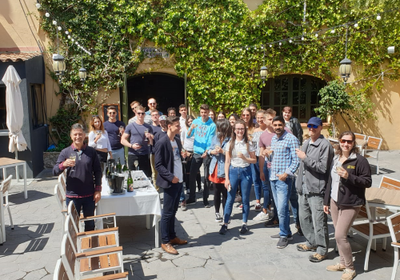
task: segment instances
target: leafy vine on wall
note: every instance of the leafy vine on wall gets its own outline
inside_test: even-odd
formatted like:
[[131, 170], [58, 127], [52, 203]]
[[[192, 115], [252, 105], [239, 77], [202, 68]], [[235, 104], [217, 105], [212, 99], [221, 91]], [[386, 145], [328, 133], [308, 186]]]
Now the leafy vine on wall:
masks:
[[[381, 20], [376, 20], [373, 16], [388, 9], [388, 1], [369, 1], [368, 6], [360, 5], [360, 1], [350, 0], [345, 2], [337, 0], [307, 1], [306, 23], [303, 22], [303, 2], [296, 0], [272, 0], [264, 2], [256, 11], [250, 11], [242, 0], [199, 1], [195, 0], [138, 0], [134, 1], [120, 0], [43, 0], [41, 12], [48, 11], [75, 36], [80, 39], [80, 43], [92, 52], [92, 57], [83, 52], [63, 36], [60, 48], [65, 56], [68, 68], [60, 90], [70, 94], [83, 110], [94, 111], [99, 107], [97, 95], [100, 88], [107, 90], [122, 86], [124, 72], [128, 77], [134, 74], [138, 66], [145, 58], [139, 49], [150, 42], [168, 51], [172, 56], [177, 74], [182, 77], [187, 73], [188, 103], [192, 106], [208, 102], [216, 111], [237, 112], [246, 104], [259, 101], [263, 84], [258, 74], [264, 60], [271, 78], [286, 73], [309, 74], [329, 81], [337, 79], [337, 69], [344, 55], [346, 29], [344, 23], [358, 21], [358, 25], [349, 27], [350, 36], [347, 55], [357, 67], [354, 73], [357, 79], [366, 78], [362, 82], [347, 88], [347, 92], [361, 102], [358, 106], [367, 112], [372, 109], [368, 99], [373, 89], [381, 89], [384, 82], [367, 79], [387, 69], [393, 69], [385, 77], [398, 80], [400, 64], [399, 55], [389, 57], [386, 50], [389, 45], [398, 45], [400, 28], [399, 11], [397, 7], [383, 14]], [[50, 19], [43, 17], [42, 27], [54, 41], [57, 32]], [[83, 86], [79, 81], [78, 71], [83, 60], [89, 78]], [[306, 40], [297, 40], [292, 43], [284, 42], [280, 45], [274, 43], [271, 48], [267, 43], [298, 36], [303, 34]], [[309, 35], [314, 32], [338, 25], [334, 32], [321, 32], [318, 37]]]

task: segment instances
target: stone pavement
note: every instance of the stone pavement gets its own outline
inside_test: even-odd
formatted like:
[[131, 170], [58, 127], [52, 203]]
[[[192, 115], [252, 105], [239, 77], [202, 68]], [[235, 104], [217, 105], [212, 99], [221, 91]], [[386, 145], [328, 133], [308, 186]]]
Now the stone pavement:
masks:
[[[271, 239], [270, 235], [278, 233], [278, 228], [265, 228], [263, 223], [256, 223], [251, 219], [257, 214], [254, 210], [254, 199], [250, 215], [249, 226], [250, 232], [245, 235], [238, 234], [241, 223], [241, 211], [235, 206], [228, 232], [224, 237], [218, 234], [220, 227], [214, 220], [214, 208], [203, 208], [199, 193], [197, 204], [189, 206], [185, 213], [178, 209], [176, 228], [179, 237], [188, 239], [189, 245], [177, 246], [180, 255], [174, 256], [165, 253], [159, 248], [154, 248], [154, 231], [145, 229], [145, 217], [119, 217], [117, 221], [120, 231], [120, 238], [124, 251], [124, 269], [129, 272], [129, 279], [191, 279], [256, 279], [340, 279], [341, 273], [329, 272], [325, 270], [325, 266], [338, 262], [338, 256], [334, 251], [333, 227], [330, 222], [330, 247], [328, 260], [315, 264], [308, 261], [308, 254], [296, 251], [296, 244], [303, 242], [303, 238], [295, 234], [288, 247], [281, 250], [276, 248], [277, 240]], [[15, 226], [14, 230], [10, 230], [8, 215], [5, 216], [7, 240], [0, 248], [0, 280], [29, 279], [52, 279], [55, 264], [60, 255], [61, 229], [61, 215], [52, 191], [57, 180], [47, 169], [28, 185], [28, 200], [23, 199], [23, 187], [21, 183], [13, 182], [10, 198], [12, 215]], [[377, 251], [371, 253], [368, 272], [363, 271], [366, 244], [366, 240], [356, 235], [350, 239], [358, 275], [356, 279], [390, 279], [393, 262], [393, 250], [389, 244], [386, 252], [381, 250], [381, 241], [377, 245]], [[373, 175], [373, 186], [378, 187], [382, 175], [400, 179], [399, 151], [380, 152], [381, 175]], [[295, 232], [293, 223], [290, 228]], [[370, 160], [373, 165], [376, 160]], [[214, 202], [211, 195], [210, 202]]]

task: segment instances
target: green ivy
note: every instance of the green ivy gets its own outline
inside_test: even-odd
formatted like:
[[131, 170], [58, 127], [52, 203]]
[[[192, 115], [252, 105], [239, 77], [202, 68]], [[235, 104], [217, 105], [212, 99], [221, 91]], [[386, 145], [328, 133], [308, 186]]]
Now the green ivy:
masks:
[[[357, 79], [366, 79], [354, 87], [346, 87], [350, 94], [356, 96], [361, 103], [367, 100], [373, 89], [381, 89], [384, 82], [369, 78], [387, 69], [392, 69], [386, 77], [397, 80], [399, 76], [400, 61], [398, 53], [389, 57], [386, 50], [389, 45], [399, 45], [400, 22], [398, 6], [383, 14], [388, 7], [388, 1], [368, 1], [368, 6], [356, 0], [343, 1], [335, 0], [307, 1], [307, 22], [303, 24], [303, 2], [296, 0], [267, 0], [255, 11], [250, 11], [242, 0], [218, 0], [214, 1], [198, 0], [107, 0], [42, 0], [42, 11], [49, 11], [84, 46], [92, 52], [92, 56], [85, 54], [63, 36], [61, 49], [66, 58], [68, 70], [62, 84], [62, 92], [71, 96], [81, 109], [93, 112], [99, 107], [97, 94], [100, 88], [110, 90], [122, 85], [123, 75], [132, 76], [144, 58], [139, 48], [150, 42], [169, 51], [177, 74], [182, 77], [187, 73], [188, 103], [196, 109], [200, 103], [208, 103], [218, 111], [236, 112], [251, 102], [259, 102], [263, 85], [258, 72], [264, 63], [268, 68], [270, 78], [289, 73], [309, 74], [329, 81], [338, 79], [336, 70], [344, 57], [346, 27], [337, 27], [334, 32], [320, 32], [318, 38], [310, 33], [364, 18], [357, 26], [349, 25], [349, 40], [347, 56], [352, 60]], [[55, 40], [56, 30], [49, 19], [43, 16], [42, 27]], [[79, 82], [78, 73], [82, 60], [88, 72], [88, 79], [84, 85]], [[260, 49], [264, 44], [298, 36], [294, 43], [283, 42], [281, 46], [274, 42], [273, 48]], [[363, 111], [370, 112], [370, 105], [359, 104]], [[378, 12], [382, 12], [382, 20], [378, 21], [374, 18]], [[303, 33], [305, 40], [299, 38]]]

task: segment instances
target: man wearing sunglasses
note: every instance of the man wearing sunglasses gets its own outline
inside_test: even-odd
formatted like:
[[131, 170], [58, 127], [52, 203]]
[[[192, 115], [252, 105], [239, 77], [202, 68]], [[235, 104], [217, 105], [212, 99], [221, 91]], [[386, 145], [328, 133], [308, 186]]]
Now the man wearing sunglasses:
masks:
[[[141, 106], [140, 102], [136, 101], [132, 101], [130, 105], [131, 109], [135, 115], [131, 118], [129, 119], [128, 124], [132, 123], [137, 121], [137, 117], [136, 108], [139, 106]], [[144, 117], [144, 122], [150, 125], [154, 124], [152, 118], [150, 114], [148, 116], [147, 113]]]
[[[145, 112], [146, 114], [147, 115], [151, 115], [151, 110], [156, 110], [157, 106], [157, 103], [155, 99], [154, 98], [150, 98], [149, 100], [148, 98], [148, 106], [149, 110]], [[163, 114], [160, 110], [159, 112], [159, 116], [162, 116]]]
[[325, 259], [327, 255], [329, 242], [327, 222], [327, 215], [323, 212], [324, 196], [327, 182], [329, 178], [330, 166], [334, 155], [332, 146], [324, 137], [321, 133], [322, 127], [322, 120], [317, 117], [311, 117], [307, 124], [310, 138], [305, 141], [301, 149], [296, 149], [296, 155], [301, 159], [299, 173], [296, 182], [296, 187], [299, 197], [299, 218], [301, 227], [307, 243], [297, 245], [297, 250], [303, 252], [316, 252], [309, 257], [310, 262], [319, 262]]
[[116, 160], [120, 159], [121, 164], [125, 164], [125, 159], [124, 150], [123, 146], [120, 141], [125, 129], [125, 123], [117, 119], [117, 110], [115, 106], [108, 106], [107, 111], [108, 121], [104, 121], [104, 129], [107, 131], [112, 151], [112, 157]]

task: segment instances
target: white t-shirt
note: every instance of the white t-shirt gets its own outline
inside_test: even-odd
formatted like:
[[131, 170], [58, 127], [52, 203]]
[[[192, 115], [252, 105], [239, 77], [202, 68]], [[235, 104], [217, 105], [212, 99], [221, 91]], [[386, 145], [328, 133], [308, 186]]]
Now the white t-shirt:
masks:
[[175, 176], [179, 179], [179, 183], [182, 183], [183, 181], [183, 174], [181, 158], [179, 151], [179, 149], [176, 141], [174, 140], [175, 141], [170, 141], [173, 150], [174, 160], [174, 176]]
[[[236, 153], [240, 152], [247, 158], [251, 157], [250, 156], [249, 152], [255, 152], [255, 147], [252, 145], [248, 144], [244, 142], [244, 138], [241, 142], [236, 139], [235, 144], [235, 146], [232, 151], [231, 163], [230, 164], [234, 167], [247, 167], [251, 164], [236, 155], [238, 154]], [[232, 140], [226, 145], [225, 150], [228, 154]], [[247, 148], [248, 145], [248, 150]]]

